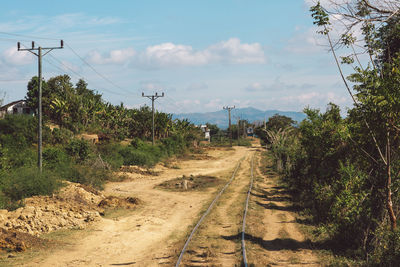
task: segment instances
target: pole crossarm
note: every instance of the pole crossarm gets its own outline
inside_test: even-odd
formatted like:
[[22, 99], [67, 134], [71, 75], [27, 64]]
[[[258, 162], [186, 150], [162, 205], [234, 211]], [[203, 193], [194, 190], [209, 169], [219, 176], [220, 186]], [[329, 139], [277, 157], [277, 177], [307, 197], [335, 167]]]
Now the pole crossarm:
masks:
[[155, 113], [154, 105], [154, 101], [159, 98], [162, 97], [164, 97], [164, 92], [160, 95], [157, 93], [156, 93], [153, 95], [145, 95], [143, 91], [142, 93], [142, 97], [144, 97], [149, 98], [152, 102], [152, 144], [154, 147], [155, 141], [155, 122], [154, 111]]
[[[46, 55], [50, 52], [55, 49], [63, 49], [63, 39], [60, 42], [60, 47], [42, 47], [40, 46], [36, 47], [33, 40], [31, 44], [31, 48], [21, 48], [21, 43], [17, 41], [17, 51], [27, 51], [33, 54], [38, 57], [38, 163], [37, 163], [40, 174], [42, 171], [42, 57]], [[33, 51], [38, 51], [37, 53]], [[45, 53], [42, 52], [45, 51]]]

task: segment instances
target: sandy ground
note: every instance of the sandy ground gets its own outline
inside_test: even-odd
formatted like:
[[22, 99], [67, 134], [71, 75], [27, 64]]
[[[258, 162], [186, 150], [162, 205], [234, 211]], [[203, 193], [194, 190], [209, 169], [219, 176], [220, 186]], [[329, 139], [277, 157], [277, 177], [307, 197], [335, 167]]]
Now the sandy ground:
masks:
[[[289, 195], [284, 188], [279, 186], [278, 178], [271, 168], [267, 169], [268, 174], [261, 173], [260, 169], [256, 169], [255, 185], [250, 200], [250, 210], [248, 214], [248, 226], [246, 232], [246, 240], [248, 263], [257, 266], [321, 266], [323, 265], [316, 256], [312, 253], [310, 241], [306, 239], [299, 229], [299, 225], [296, 221], [295, 209]], [[258, 158], [259, 163], [261, 158]]]
[[139, 198], [142, 202], [141, 207], [136, 211], [116, 220], [103, 218], [91, 228], [91, 233], [76, 241], [74, 246], [59, 250], [47, 256], [37, 258], [26, 264], [26, 266], [125, 266], [133, 265], [138, 266], [158, 266], [162, 264], [169, 266], [174, 265], [178, 252], [175, 245], [184, 239], [192, 224], [199, 214], [205, 203], [209, 202], [215, 193], [215, 189], [200, 192], [196, 191], [186, 192], [171, 192], [154, 188], [158, 183], [184, 175], [212, 174], [226, 180], [238, 161], [248, 152], [247, 148], [239, 147], [232, 150], [221, 149], [208, 151], [210, 158], [199, 160], [187, 160], [177, 163], [180, 169], [168, 169], [164, 167], [157, 167], [155, 171], [160, 172], [160, 176], [151, 176], [132, 174], [128, 181], [107, 184], [104, 195], [133, 196]]

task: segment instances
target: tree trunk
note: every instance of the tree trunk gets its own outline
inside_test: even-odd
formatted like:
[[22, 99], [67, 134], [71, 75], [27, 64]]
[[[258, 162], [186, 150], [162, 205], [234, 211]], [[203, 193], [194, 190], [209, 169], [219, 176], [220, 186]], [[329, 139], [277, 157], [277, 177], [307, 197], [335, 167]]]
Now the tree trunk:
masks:
[[392, 195], [391, 188], [391, 158], [390, 153], [391, 155], [390, 145], [389, 132], [387, 135], [387, 181], [386, 188], [387, 206], [388, 212], [391, 223], [391, 227], [393, 231], [396, 229], [397, 224], [396, 220], [396, 216], [393, 210], [393, 205], [391, 195]]

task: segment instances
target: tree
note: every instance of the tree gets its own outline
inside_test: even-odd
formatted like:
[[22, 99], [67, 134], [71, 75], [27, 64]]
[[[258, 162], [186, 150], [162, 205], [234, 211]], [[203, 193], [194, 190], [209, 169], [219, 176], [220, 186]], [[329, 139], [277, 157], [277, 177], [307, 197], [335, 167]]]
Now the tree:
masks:
[[295, 121], [288, 117], [283, 115], [275, 114], [274, 116], [270, 117], [266, 123], [266, 129], [272, 131], [277, 131], [280, 129], [284, 129], [288, 127], [293, 126], [295, 123]]
[[[379, 168], [375, 177], [383, 177], [385, 182], [378, 183], [379, 189], [385, 192], [386, 209], [390, 219], [392, 231], [396, 229], [397, 220], [393, 205], [392, 192], [392, 180], [398, 178], [399, 174], [393, 170], [398, 168], [397, 163], [400, 159], [398, 152], [400, 128], [400, 96], [399, 92], [400, 72], [400, 60], [398, 52], [400, 39], [399, 30], [398, 14], [400, 7], [400, 2], [392, 0], [371, 1], [365, 0], [354, 0], [346, 3], [330, 0], [333, 8], [329, 10], [321, 6], [319, 2], [311, 8], [314, 24], [323, 28], [320, 32], [327, 37], [330, 47], [347, 90], [354, 101], [354, 109], [350, 114], [354, 117], [361, 119], [363, 125], [361, 129], [372, 143], [373, 147], [363, 148], [362, 142], [358, 144], [367, 160], [372, 160], [371, 164], [374, 169]], [[354, 92], [350, 87], [345, 78], [335, 51], [338, 45], [351, 48], [351, 55], [342, 58], [342, 63], [354, 64], [355, 73], [350, 76], [349, 80], [355, 83]], [[362, 65], [355, 47], [356, 39], [351, 32], [360, 24], [363, 35], [364, 51], [369, 55], [370, 61], [366, 67]], [[334, 44], [330, 34], [332, 27], [328, 16], [333, 14], [341, 15], [344, 26], [340, 39]]]

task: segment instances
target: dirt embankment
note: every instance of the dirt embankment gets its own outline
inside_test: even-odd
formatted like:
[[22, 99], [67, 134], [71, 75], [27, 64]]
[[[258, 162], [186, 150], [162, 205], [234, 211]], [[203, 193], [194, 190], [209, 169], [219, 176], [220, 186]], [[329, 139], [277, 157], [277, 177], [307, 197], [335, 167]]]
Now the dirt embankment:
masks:
[[22, 251], [29, 247], [37, 245], [39, 235], [62, 229], [85, 229], [92, 221], [98, 221], [105, 208], [122, 206], [127, 207], [132, 207], [136, 204], [136, 200], [131, 198], [123, 199], [111, 196], [106, 197], [101, 193], [91, 188], [74, 183], [66, 182], [68, 184], [57, 193], [52, 196], [37, 196], [25, 199], [25, 206], [14, 211], [0, 210], [0, 249], [4, 249], [8, 251]]

